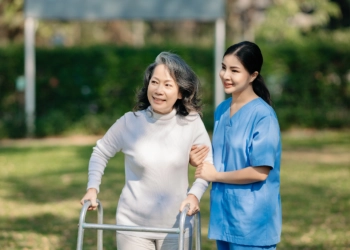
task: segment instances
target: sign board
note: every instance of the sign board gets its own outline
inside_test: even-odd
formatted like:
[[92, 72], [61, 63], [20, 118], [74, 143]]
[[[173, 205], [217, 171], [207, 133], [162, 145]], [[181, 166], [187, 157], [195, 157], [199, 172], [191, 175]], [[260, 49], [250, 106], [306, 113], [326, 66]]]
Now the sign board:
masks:
[[212, 21], [225, 16], [225, 0], [25, 0], [25, 13], [26, 17], [31, 17], [37, 19], [68, 20], [115, 20], [119, 19], [130, 20], [184, 20], [184, 19], [205, 21]]

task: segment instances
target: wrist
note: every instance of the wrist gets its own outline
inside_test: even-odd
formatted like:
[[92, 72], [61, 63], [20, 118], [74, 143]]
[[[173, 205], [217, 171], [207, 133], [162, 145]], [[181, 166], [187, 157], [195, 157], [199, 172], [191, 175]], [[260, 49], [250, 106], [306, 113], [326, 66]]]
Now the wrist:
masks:
[[89, 188], [87, 191], [87, 192], [92, 193], [93, 193], [97, 194], [97, 189], [95, 188]]
[[222, 172], [217, 172], [217, 170], [213, 176], [213, 178], [212, 182], [221, 182], [222, 176]]
[[196, 195], [190, 193], [190, 194], [187, 195], [188, 198], [195, 198], [198, 202], [199, 200]]

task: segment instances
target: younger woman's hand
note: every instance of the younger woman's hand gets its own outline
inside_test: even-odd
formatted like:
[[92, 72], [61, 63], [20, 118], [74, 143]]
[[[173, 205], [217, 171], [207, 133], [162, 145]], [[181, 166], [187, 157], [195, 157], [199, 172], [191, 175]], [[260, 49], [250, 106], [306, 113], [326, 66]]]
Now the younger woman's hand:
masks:
[[209, 151], [209, 147], [205, 145], [195, 145], [191, 147], [190, 155], [190, 159], [189, 163], [193, 166], [196, 167], [204, 161], [207, 156]]
[[88, 210], [96, 210], [97, 206], [98, 206], [97, 199], [97, 190], [94, 188], [90, 188], [86, 193], [80, 202], [82, 206], [83, 204], [84, 206], [84, 202], [88, 200], [91, 201], [91, 206], [89, 206]]
[[198, 165], [195, 174], [195, 178], [200, 178], [210, 182], [214, 182], [216, 181], [218, 172], [216, 170], [214, 165], [208, 162], [203, 162], [202, 164]]
[[198, 198], [194, 195], [192, 194], [188, 194], [187, 198], [181, 203], [180, 208], [181, 213], [182, 211], [186, 205], [186, 204], [190, 204], [190, 208], [187, 214], [189, 216], [193, 215], [199, 211], [199, 202]]

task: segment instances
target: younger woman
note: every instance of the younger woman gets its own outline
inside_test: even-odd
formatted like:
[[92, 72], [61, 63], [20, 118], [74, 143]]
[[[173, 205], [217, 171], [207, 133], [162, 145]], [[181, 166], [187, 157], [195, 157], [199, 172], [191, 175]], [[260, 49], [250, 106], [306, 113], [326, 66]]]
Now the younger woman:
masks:
[[[212, 182], [210, 210], [209, 238], [217, 240], [217, 246], [219, 250], [255, 250], [262, 249], [269, 250], [276, 249], [276, 244], [280, 241], [281, 225], [280, 170], [281, 146], [279, 124], [275, 113], [271, 106], [270, 94], [260, 73], [263, 62], [263, 58], [259, 47], [251, 42], [241, 42], [228, 48], [224, 54], [220, 76], [226, 93], [232, 96], [220, 104], [215, 111], [215, 123], [212, 141], [214, 165], [208, 162], [196, 162], [191, 165], [198, 165], [195, 176]], [[194, 162], [195, 157], [191, 152], [191, 161]]]

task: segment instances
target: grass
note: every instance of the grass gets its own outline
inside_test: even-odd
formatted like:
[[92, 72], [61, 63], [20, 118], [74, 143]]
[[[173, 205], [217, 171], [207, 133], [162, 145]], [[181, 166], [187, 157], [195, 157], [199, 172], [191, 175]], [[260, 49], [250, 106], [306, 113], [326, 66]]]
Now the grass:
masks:
[[[87, 165], [93, 146], [92, 142], [83, 145], [38, 141], [32, 142], [24, 141], [16, 143], [0, 144], [0, 245], [2, 250], [23, 249], [76, 249], [77, 225], [81, 206], [79, 202], [85, 191], [87, 176]], [[281, 189], [283, 212], [283, 225], [282, 240], [277, 249], [306, 249], [310, 250], [327, 249], [350, 249], [350, 135], [349, 131], [338, 132], [334, 131], [297, 131], [283, 134], [283, 150], [281, 174]], [[99, 197], [104, 207], [104, 223], [115, 223], [115, 210], [118, 198], [124, 183], [123, 156], [119, 154], [109, 162], [103, 181]], [[207, 190], [201, 202], [202, 226], [202, 250], [215, 249], [215, 242], [207, 239], [207, 228], [209, 212], [209, 193]], [[96, 232], [92, 230], [85, 230], [84, 249], [96, 249]], [[104, 230], [104, 249], [115, 249], [115, 237], [113, 232]], [[96, 212], [89, 212], [86, 221], [96, 222]], [[189, 173], [193, 177], [193, 168]]]

